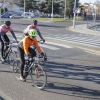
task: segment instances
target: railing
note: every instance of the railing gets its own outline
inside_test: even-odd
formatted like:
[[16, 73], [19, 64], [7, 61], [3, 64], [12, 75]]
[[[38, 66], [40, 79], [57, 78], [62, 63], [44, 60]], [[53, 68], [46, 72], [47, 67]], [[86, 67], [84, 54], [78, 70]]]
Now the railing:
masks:
[[88, 15], [90, 16], [87, 16], [87, 28], [92, 30], [99, 31], [100, 31], [100, 15], [96, 16], [95, 20], [94, 17], [92, 15]]

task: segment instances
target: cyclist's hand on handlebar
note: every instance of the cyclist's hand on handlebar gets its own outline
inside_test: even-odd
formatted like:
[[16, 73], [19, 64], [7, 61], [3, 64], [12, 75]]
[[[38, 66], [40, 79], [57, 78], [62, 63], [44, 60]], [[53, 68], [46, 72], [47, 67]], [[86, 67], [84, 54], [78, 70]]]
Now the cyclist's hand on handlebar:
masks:
[[43, 43], [45, 42], [45, 39], [42, 39]]
[[43, 57], [44, 55], [43, 51], [40, 55], [40, 57]]

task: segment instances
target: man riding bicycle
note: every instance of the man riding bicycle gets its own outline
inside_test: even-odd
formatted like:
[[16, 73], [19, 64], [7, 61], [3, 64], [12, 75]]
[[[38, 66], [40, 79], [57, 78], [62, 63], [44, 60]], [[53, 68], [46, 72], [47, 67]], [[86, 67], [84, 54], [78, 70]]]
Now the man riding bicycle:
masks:
[[[4, 24], [0, 26], [0, 34], [1, 48], [1, 60], [4, 61], [5, 61], [3, 57], [4, 45], [6, 43], [10, 44], [9, 43], [10, 41], [7, 35], [6, 34], [9, 30], [16, 41], [17, 43], [17, 39], [12, 28], [10, 27], [11, 23], [10, 21], [4, 21]], [[7, 51], [8, 47], [8, 45], [6, 48]]]
[[44, 40], [43, 38], [37, 25], [38, 23], [38, 21], [37, 20], [33, 20], [31, 25], [27, 26], [26, 30], [25, 28], [23, 32], [26, 37], [28, 35], [28, 31], [31, 29], [35, 29], [37, 32], [39, 36], [43, 41], [44, 42], [45, 42], [45, 38]]
[[29, 35], [24, 37], [18, 44], [18, 51], [21, 63], [21, 75], [19, 79], [23, 81], [25, 81], [25, 77], [26, 78], [23, 74], [24, 67], [25, 63], [25, 59], [24, 55], [26, 55], [29, 61], [30, 58], [31, 59], [36, 56], [36, 54], [35, 50], [30, 47], [31, 46], [35, 45], [39, 53], [43, 56], [44, 56], [44, 54], [42, 50], [38, 44], [38, 42], [36, 38], [37, 34], [37, 31], [33, 29], [30, 29], [28, 33]]

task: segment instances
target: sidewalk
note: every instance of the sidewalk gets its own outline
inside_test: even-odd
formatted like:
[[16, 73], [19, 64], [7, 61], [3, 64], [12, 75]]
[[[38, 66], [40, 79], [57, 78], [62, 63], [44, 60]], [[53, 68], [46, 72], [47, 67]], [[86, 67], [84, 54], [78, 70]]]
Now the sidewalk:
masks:
[[93, 35], [100, 36], [100, 32], [98, 31], [92, 30], [87, 28], [87, 24], [82, 24], [84, 25], [76, 25], [74, 30], [73, 26], [69, 27], [69, 30], [72, 31], [80, 33]]
[[[99, 31], [91, 30], [87, 28], [87, 24], [84, 24], [80, 25], [76, 25], [74, 30], [73, 26], [71, 26], [70, 25], [69, 30], [77, 33], [78, 34], [85, 34], [97, 36], [100, 36], [100, 32]], [[83, 45], [78, 44], [74, 46], [88, 51], [96, 54], [100, 55], [100, 47], [95, 47], [84, 45]]]

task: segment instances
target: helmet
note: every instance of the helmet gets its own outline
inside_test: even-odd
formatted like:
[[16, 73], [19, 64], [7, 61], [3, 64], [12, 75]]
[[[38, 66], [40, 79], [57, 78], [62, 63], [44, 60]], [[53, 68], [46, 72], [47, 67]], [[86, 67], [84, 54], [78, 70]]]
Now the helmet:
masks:
[[31, 21], [36, 25], [37, 25], [38, 21], [36, 20]]
[[28, 36], [35, 37], [37, 36], [37, 31], [33, 29], [30, 29], [28, 33], [30, 35]]
[[5, 25], [10, 26], [11, 24], [11, 22], [9, 21], [4, 21], [4, 23]]

